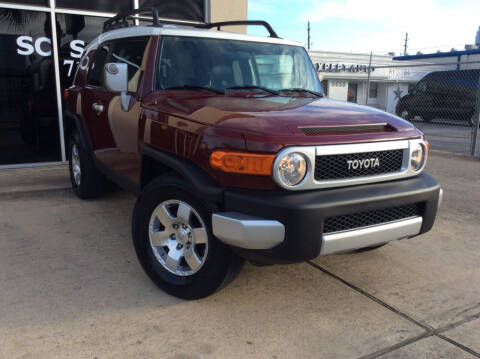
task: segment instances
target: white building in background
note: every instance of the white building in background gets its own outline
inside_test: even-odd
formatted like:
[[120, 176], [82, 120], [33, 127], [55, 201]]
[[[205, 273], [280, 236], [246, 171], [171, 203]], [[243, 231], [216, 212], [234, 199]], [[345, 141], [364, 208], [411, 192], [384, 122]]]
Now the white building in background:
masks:
[[370, 59], [370, 54], [359, 54], [340, 52], [310, 51], [309, 55], [316, 66], [325, 91], [329, 98], [372, 106], [394, 114], [397, 101], [408, 93], [409, 87], [413, 86], [421, 79], [430, 72], [456, 68], [455, 64], [447, 67], [443, 65], [421, 66], [433, 63], [427, 60], [408, 61], [402, 60], [396, 61], [391, 56], [373, 55], [371, 61], [370, 86], [368, 90], [368, 67]]

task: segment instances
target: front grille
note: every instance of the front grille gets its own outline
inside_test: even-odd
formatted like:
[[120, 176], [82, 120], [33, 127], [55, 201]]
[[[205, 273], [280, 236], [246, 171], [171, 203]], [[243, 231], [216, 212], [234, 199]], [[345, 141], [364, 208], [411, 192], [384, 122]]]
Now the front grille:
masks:
[[422, 215], [423, 207], [422, 202], [413, 204], [379, 210], [367, 211], [358, 213], [327, 218], [324, 222], [324, 233], [330, 233], [355, 229], [405, 219]]
[[[403, 159], [403, 149], [383, 151], [360, 153], [333, 155], [316, 156], [314, 177], [316, 181], [363, 177], [384, 174], [392, 173], [401, 171]], [[367, 162], [360, 164], [362, 160], [367, 160]], [[349, 161], [352, 161], [349, 168]], [[378, 158], [378, 164], [376, 161]]]

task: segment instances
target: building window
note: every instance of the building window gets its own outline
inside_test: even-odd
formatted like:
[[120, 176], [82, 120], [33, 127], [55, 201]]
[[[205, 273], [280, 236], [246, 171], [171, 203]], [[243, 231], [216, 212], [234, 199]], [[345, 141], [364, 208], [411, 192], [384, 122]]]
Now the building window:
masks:
[[61, 160], [58, 124], [58, 110], [56, 98], [56, 90], [52, 52], [52, 35], [50, 14], [45, 12], [10, 9], [0, 9], [0, 77], [0, 165], [43, 162], [55, 162]]
[[328, 80], [322, 80], [321, 83], [325, 96], [328, 97]]
[[378, 94], [378, 83], [370, 83], [369, 94], [369, 98], [377, 98]]
[[85, 10], [96, 11], [109, 12], [113, 12], [117, 13], [127, 11], [132, 9], [132, 0], [114, 0], [116, 1], [108, 0], [56, 0], [56, 6], [60, 8], [67, 8]]
[[139, 0], [139, 4], [140, 8], [145, 7], [153, 7], [157, 8], [161, 17], [165, 18], [201, 22], [205, 21], [205, 0]]
[[[3, 2], [16, 4], [25, 5], [43, 6], [48, 7], [49, 5], [49, 0], [23, 0], [19, 1], [11, 0], [7, 0], [5, 1], [1, 1]], [[1, 13], [1, 8], [0, 10], [0, 15]], [[1, 14], [0, 16], [1, 18]]]
[[358, 87], [357, 83], [348, 83], [347, 102], [357, 103], [357, 95]]
[[103, 28], [103, 24], [108, 18], [101, 17], [66, 14], [57, 14], [56, 16], [59, 52], [60, 74], [61, 86], [62, 90], [72, 85], [73, 79], [76, 73], [77, 66], [85, 48], [96, 36], [102, 32]]

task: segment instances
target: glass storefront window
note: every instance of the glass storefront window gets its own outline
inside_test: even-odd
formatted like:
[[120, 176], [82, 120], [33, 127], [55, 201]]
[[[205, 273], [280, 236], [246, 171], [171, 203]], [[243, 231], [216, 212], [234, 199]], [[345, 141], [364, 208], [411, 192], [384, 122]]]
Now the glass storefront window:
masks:
[[56, 0], [56, 6], [59, 8], [65, 8], [85, 10], [94, 11], [119, 13], [119, 12], [126, 11], [132, 9], [132, 0], [68, 0]]
[[72, 85], [73, 79], [75, 75], [78, 64], [85, 48], [94, 38], [102, 33], [104, 23], [108, 18], [81, 15], [63, 14], [56, 14], [57, 32], [59, 40], [59, 60], [61, 80], [61, 85], [62, 91]]
[[12, 0], [2, 0], [2, 2], [24, 5], [45, 6], [46, 7], [50, 6], [49, 5], [49, 0], [18, 0], [20, 1]]
[[140, 8], [145, 7], [154, 7], [158, 9], [160, 16], [164, 18], [184, 20], [201, 22], [205, 21], [205, 0], [140, 0], [139, 3]]
[[[56, 84], [59, 80], [62, 90], [69, 87], [73, 81], [79, 61], [87, 44], [102, 32], [106, 18], [61, 13], [61, 9], [68, 9], [116, 13], [127, 11], [133, 8], [134, 0], [56, 0], [56, 6], [60, 11], [55, 13], [59, 63], [60, 79], [55, 78], [50, 11], [46, 12], [4, 8], [0, 7], [0, 166], [61, 161], [59, 123]], [[163, 18], [204, 22], [205, 18], [205, 0], [138, 0], [140, 7], [156, 7]], [[50, 0], [0, 0], [8, 4], [50, 7]]]
[[0, 165], [42, 162], [53, 162], [61, 160], [59, 141], [58, 118], [54, 70], [51, 41], [52, 34], [50, 14], [45, 12], [8, 9], [0, 9], [0, 161]]

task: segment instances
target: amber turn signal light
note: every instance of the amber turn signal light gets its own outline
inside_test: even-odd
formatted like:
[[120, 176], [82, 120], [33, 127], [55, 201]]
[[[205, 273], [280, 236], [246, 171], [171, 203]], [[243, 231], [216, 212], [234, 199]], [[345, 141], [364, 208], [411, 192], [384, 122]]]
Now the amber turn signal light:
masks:
[[272, 173], [272, 169], [275, 155], [265, 154], [255, 154], [239, 152], [215, 151], [210, 155], [210, 164], [213, 168], [218, 169], [224, 172], [257, 175], [265, 175], [270, 176]]

